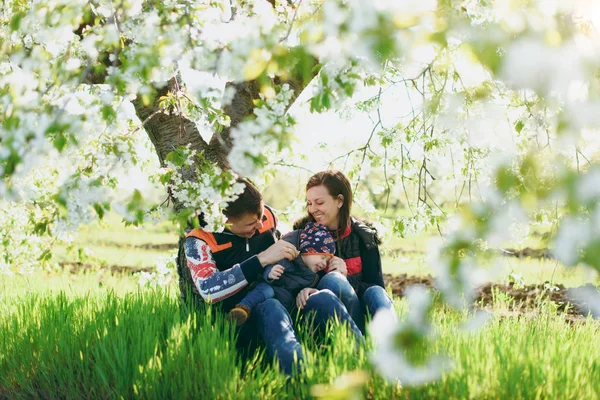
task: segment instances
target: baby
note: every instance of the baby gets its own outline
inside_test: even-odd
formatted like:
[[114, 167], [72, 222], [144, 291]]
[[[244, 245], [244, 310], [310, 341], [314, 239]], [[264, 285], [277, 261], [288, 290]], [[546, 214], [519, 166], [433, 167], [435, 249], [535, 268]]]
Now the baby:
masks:
[[269, 284], [263, 282], [258, 285], [238, 304], [229, 312], [228, 318], [235, 321], [238, 326], [246, 322], [253, 307], [268, 298], [275, 297], [288, 311], [293, 312], [296, 297], [303, 288], [316, 287], [319, 280], [318, 272], [325, 269], [335, 253], [335, 242], [325, 226], [311, 222], [301, 230], [292, 231], [281, 238], [293, 244], [299, 249], [300, 253], [298, 257], [291, 261], [284, 259], [274, 265], [265, 267], [264, 278]]

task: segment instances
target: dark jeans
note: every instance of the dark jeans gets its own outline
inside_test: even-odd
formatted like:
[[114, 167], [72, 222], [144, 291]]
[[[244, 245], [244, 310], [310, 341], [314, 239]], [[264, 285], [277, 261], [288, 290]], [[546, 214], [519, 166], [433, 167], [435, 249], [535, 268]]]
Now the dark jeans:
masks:
[[[250, 319], [240, 329], [239, 333], [238, 348], [247, 346], [257, 332], [264, 342], [269, 359], [275, 357], [279, 362], [280, 367], [285, 374], [291, 375], [296, 364], [301, 364], [303, 357], [302, 347], [294, 330], [291, 316], [278, 300], [271, 298], [257, 305], [250, 315]], [[310, 314], [317, 331], [324, 332], [327, 321], [332, 318], [336, 318], [340, 321], [348, 324], [358, 341], [363, 342], [363, 336], [341, 302], [331, 291], [323, 290], [310, 296], [301, 314]]]
[[365, 291], [360, 299], [348, 281], [346, 277], [337, 272], [332, 272], [327, 274], [319, 281], [318, 288], [331, 290], [341, 301], [345, 306], [353, 320], [362, 332], [365, 332], [365, 314], [372, 316], [381, 308], [392, 309], [393, 305], [391, 299], [382, 287], [378, 286], [369, 287]]
[[253, 289], [241, 300], [239, 304], [247, 306], [252, 311], [258, 304], [263, 302], [266, 300], [274, 297], [274, 291], [272, 287], [266, 283], [261, 282]]

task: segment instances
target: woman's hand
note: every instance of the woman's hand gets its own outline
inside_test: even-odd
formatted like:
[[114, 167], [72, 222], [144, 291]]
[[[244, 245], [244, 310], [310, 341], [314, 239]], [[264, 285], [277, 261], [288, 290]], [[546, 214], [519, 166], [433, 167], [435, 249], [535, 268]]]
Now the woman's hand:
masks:
[[303, 309], [306, 304], [309, 297], [313, 294], [317, 292], [318, 292], [318, 290], [314, 288], [305, 288], [301, 290], [297, 296], [296, 301], [296, 305], [298, 309]]
[[278, 280], [280, 278], [284, 271], [284, 267], [278, 264], [272, 268], [268, 275], [268, 279], [274, 280]]
[[258, 254], [258, 258], [260, 263], [264, 267], [270, 264], [273, 264], [283, 259], [292, 260], [296, 258], [299, 254], [299, 253], [295, 246], [289, 243], [284, 240], [280, 240], [264, 251]]
[[327, 269], [328, 273], [336, 271], [343, 275], [343, 276], [347, 276], [347, 268], [346, 264], [344, 260], [338, 257], [334, 256], [329, 262]]

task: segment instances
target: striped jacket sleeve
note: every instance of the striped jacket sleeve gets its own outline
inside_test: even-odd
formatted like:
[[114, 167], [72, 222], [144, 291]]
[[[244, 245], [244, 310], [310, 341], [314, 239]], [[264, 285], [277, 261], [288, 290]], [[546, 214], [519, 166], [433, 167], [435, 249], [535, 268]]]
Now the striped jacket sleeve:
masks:
[[256, 256], [250, 258], [240, 264], [236, 264], [227, 270], [221, 271], [217, 268], [209, 246], [204, 241], [191, 237], [185, 240], [184, 247], [187, 265], [190, 270], [193, 281], [201, 296], [206, 302], [215, 303], [227, 298], [242, 290], [249, 283], [245, 276], [248, 274], [261, 270], [262, 268]]

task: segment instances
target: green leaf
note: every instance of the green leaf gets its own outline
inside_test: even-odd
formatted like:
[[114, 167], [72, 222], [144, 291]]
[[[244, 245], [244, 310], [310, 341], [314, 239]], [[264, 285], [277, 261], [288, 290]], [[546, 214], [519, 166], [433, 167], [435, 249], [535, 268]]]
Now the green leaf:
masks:
[[433, 33], [430, 37], [430, 41], [437, 43], [443, 46], [447, 46], [447, 38], [446, 31], [441, 31]]
[[320, 112], [322, 109], [321, 94], [316, 94], [311, 100], [310, 107], [310, 111], [313, 112]]
[[38, 222], [40, 223], [36, 223], [34, 227], [33, 233], [37, 235], [41, 235], [45, 233], [47, 229], [47, 223], [45, 222]]
[[137, 189], [135, 189], [132, 198], [128, 204], [128, 210], [133, 212], [134, 211], [138, 210], [142, 205], [143, 199], [141, 192]]
[[51, 259], [52, 255], [52, 253], [50, 249], [48, 249], [44, 251], [38, 258], [39, 261], [47, 261]]
[[175, 150], [167, 154], [166, 159], [166, 161], [170, 162], [177, 166], [181, 166], [185, 163], [186, 159], [186, 157], [181, 148], [176, 150]]
[[24, 15], [22, 14], [24, 13], [15, 13], [10, 22], [10, 28], [13, 32], [18, 30], [20, 25], [20, 23]]
[[102, 115], [104, 120], [110, 122], [115, 120], [116, 118], [116, 113], [114, 109], [110, 106], [106, 105], [102, 107]]
[[323, 64], [321, 63], [316, 64], [312, 69], [311, 72], [313, 73], [317, 73], [323, 66]]
[[93, 207], [100, 219], [102, 219], [104, 215], [105, 211], [101, 203], [95, 203], [94, 202]]
[[323, 108], [328, 109], [332, 108], [331, 107], [331, 103], [329, 93], [325, 92], [327, 93], [323, 93], [322, 98], [322, 102]]
[[515, 130], [519, 133], [521, 132], [524, 127], [524, 124], [522, 120], [519, 120], [515, 125]]
[[67, 139], [65, 135], [61, 133], [57, 135], [56, 136], [53, 143], [56, 149], [60, 151], [61, 152], [65, 147], [67, 143]]

